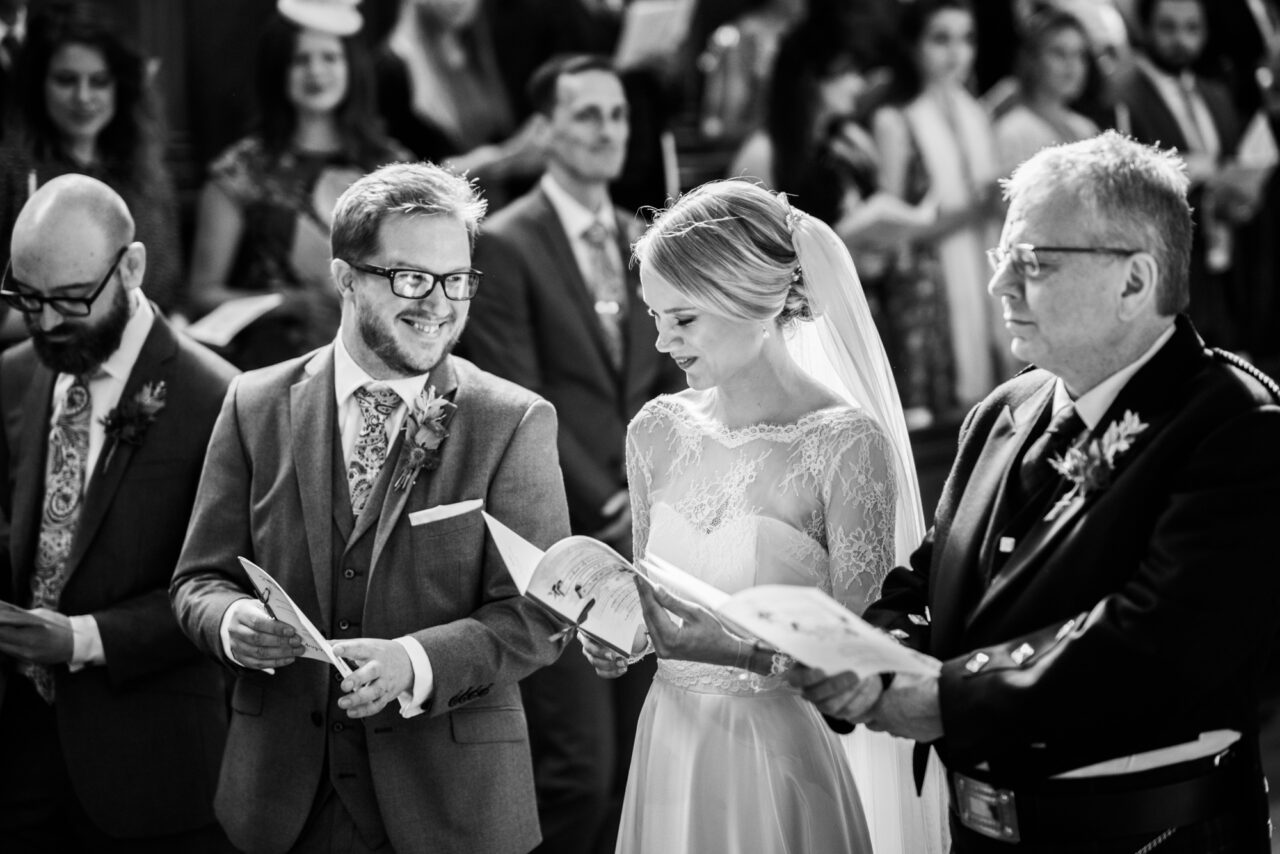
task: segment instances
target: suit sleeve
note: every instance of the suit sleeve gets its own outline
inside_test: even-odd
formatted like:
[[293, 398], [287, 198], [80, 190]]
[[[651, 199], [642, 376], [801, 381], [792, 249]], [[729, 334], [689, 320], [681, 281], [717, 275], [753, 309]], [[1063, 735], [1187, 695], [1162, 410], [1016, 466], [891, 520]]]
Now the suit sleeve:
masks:
[[233, 381], [214, 427], [203, 469], [188, 532], [170, 588], [171, 603], [181, 628], [202, 652], [232, 666], [222, 647], [219, 631], [223, 615], [232, 602], [249, 596], [249, 585], [237, 560], [237, 555], [253, 555], [250, 533], [250, 471], [241, 436], [237, 403], [238, 381]]
[[973, 653], [944, 662], [940, 683], [940, 701], [949, 756], [971, 764], [1000, 756], [1002, 752], [1061, 741], [1138, 743], [1152, 720], [1172, 720], [1246, 691], [1273, 642], [1280, 601], [1280, 574], [1274, 566], [1274, 525], [1280, 511], [1280, 410], [1273, 408], [1254, 410], [1224, 422], [1188, 456], [1157, 516], [1153, 532], [1129, 581], [1086, 613], [979, 651], [988, 656], [986, 665], [970, 670]]
[[[412, 633], [430, 657], [435, 683], [426, 713], [436, 716], [486, 693], [493, 684], [511, 684], [555, 660], [565, 646], [549, 639], [560, 628], [533, 603], [519, 594], [492, 540], [488, 538], [478, 573], [483, 604], [467, 617]], [[493, 476], [486, 497], [486, 509], [536, 546], [544, 548], [569, 535], [567, 507], [555, 449], [556, 419], [553, 407], [544, 400], [538, 400], [525, 412]]]

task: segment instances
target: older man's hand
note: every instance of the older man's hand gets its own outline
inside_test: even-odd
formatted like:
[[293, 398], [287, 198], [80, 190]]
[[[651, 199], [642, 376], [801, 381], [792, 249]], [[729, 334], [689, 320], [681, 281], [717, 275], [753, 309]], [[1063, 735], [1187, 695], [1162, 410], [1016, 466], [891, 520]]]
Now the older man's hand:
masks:
[[942, 737], [944, 733], [940, 710], [938, 680], [936, 676], [914, 676], [899, 674], [889, 689], [883, 693], [875, 707], [862, 719], [853, 721], [863, 723], [873, 729], [887, 731], [894, 735], [924, 743], [932, 742]]
[[796, 665], [785, 672], [784, 677], [791, 685], [801, 689], [804, 697], [815, 705], [823, 714], [856, 723], [861, 722], [881, 698], [882, 681], [877, 674], [864, 680], [851, 672], [840, 673], [829, 677], [821, 670]]

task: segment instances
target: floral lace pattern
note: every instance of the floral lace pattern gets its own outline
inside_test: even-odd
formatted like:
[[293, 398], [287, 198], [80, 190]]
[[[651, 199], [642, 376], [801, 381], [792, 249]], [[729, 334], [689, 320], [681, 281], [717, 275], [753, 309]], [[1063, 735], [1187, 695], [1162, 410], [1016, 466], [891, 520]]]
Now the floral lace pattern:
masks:
[[[896, 486], [893, 480], [889, 442], [877, 423], [865, 411], [839, 406], [810, 413], [791, 424], [731, 428], [695, 413], [680, 396], [664, 396], [651, 401], [634, 419], [628, 432], [627, 461], [632, 498], [636, 555], [655, 552], [729, 594], [761, 583], [806, 584], [820, 588], [857, 613], [877, 596], [883, 579], [893, 564]], [[660, 678], [689, 689], [737, 694], [769, 689], [733, 668], [660, 661]]]

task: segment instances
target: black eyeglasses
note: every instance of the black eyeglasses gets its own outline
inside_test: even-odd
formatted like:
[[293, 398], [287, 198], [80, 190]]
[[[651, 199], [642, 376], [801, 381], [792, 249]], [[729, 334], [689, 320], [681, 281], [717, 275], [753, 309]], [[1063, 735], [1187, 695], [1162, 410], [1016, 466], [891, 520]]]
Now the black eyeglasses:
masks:
[[6, 267], [0, 293], [0, 298], [13, 308], [28, 314], [34, 314], [42, 311], [46, 304], [64, 317], [84, 317], [90, 314], [93, 303], [102, 292], [116, 271], [120, 262], [129, 247], [125, 246], [118, 251], [111, 266], [103, 278], [89, 294], [83, 297], [57, 296], [43, 296], [12, 276], [12, 260]]
[[1048, 252], [1083, 254], [1106, 254], [1120, 256], [1132, 255], [1143, 250], [1107, 247], [1075, 247], [1035, 246], [1031, 244], [1019, 243], [1006, 247], [1002, 246], [986, 250], [987, 259], [993, 271], [999, 272], [1007, 261], [1017, 274], [1026, 278], [1037, 278], [1041, 271], [1040, 263], [1037, 253]]
[[472, 299], [477, 292], [483, 277], [483, 272], [473, 269], [437, 274], [422, 270], [403, 268], [386, 268], [347, 261], [348, 265], [358, 271], [386, 278], [389, 282], [393, 293], [403, 298], [419, 300], [428, 297], [437, 284], [441, 284], [446, 298], [455, 301], [466, 301]]

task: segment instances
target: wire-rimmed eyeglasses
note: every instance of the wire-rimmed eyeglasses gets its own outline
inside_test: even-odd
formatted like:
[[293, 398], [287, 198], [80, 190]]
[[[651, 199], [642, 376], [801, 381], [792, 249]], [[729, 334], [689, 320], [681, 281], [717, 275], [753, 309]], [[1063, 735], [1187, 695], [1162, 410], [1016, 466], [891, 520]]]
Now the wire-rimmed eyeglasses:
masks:
[[1040, 275], [1041, 267], [1037, 253], [1048, 252], [1083, 254], [1105, 254], [1119, 256], [1128, 256], [1143, 250], [1113, 247], [1036, 246], [1025, 242], [1007, 246], [994, 247], [986, 250], [987, 259], [993, 271], [1000, 272], [1008, 262], [1018, 275], [1028, 278], [1035, 278]]

